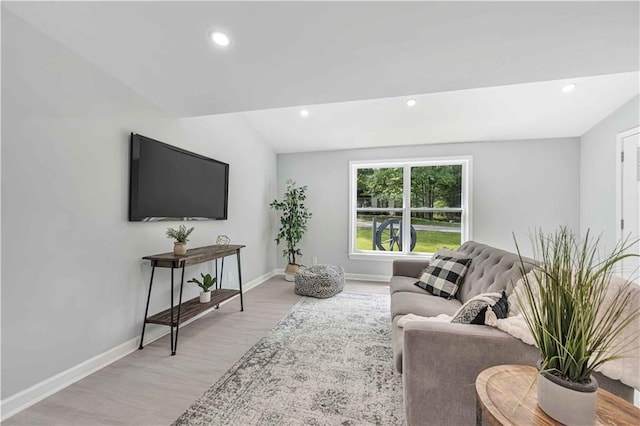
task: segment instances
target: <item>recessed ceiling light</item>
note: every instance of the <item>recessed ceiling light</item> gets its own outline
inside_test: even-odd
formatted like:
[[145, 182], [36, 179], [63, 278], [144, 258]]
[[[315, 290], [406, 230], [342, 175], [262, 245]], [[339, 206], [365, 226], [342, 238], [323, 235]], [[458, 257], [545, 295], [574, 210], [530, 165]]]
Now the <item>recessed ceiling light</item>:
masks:
[[574, 83], [570, 83], [570, 84], [565, 85], [562, 89], [563, 92], [567, 93], [572, 91], [578, 86]]
[[214, 43], [219, 46], [225, 47], [229, 45], [230, 41], [229, 37], [224, 33], [219, 31], [213, 31], [210, 35], [211, 38]]
[[309, 111], [305, 109], [303, 109], [302, 111], [301, 109], [300, 115], [303, 117], [307, 117], [309, 115]]
[[409, 101], [408, 99], [406, 103], [407, 105], [407, 106], [411, 107], [415, 105], [416, 104], [416, 100], [414, 99], [409, 99]]

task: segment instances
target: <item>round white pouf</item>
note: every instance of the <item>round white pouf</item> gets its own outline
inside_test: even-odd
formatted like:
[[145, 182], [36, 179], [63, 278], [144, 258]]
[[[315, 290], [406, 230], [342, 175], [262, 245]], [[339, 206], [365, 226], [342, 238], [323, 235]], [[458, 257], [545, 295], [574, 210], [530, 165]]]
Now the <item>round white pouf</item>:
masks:
[[295, 276], [295, 294], [320, 298], [328, 298], [342, 291], [344, 287], [344, 270], [341, 266], [327, 265], [320, 264], [312, 266], [308, 268], [299, 270]]

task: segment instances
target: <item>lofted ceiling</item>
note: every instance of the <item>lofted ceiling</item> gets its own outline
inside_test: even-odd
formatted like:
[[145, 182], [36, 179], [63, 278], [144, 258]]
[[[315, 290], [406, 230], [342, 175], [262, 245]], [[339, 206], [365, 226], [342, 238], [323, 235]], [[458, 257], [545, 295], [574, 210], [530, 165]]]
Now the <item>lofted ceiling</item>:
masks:
[[[497, 140], [509, 140], [580, 136], [639, 93], [639, 72], [624, 73], [511, 85], [409, 96], [308, 106], [303, 108], [309, 113], [305, 118], [301, 116], [302, 107], [293, 107], [245, 112], [241, 113], [271, 147], [277, 153], [331, 150], [434, 143]], [[576, 89], [569, 93], [563, 93], [562, 88], [570, 83], [577, 84]], [[406, 102], [412, 98], [417, 102], [410, 108]]]
[[[636, 71], [639, 63], [639, 2], [231, 2], [116, 2], [3, 2], [3, 6], [176, 116], [183, 117], [435, 93]], [[214, 47], [207, 36], [213, 28], [227, 31], [232, 43], [226, 50]], [[512, 101], [527, 104], [527, 99], [513, 97]]]

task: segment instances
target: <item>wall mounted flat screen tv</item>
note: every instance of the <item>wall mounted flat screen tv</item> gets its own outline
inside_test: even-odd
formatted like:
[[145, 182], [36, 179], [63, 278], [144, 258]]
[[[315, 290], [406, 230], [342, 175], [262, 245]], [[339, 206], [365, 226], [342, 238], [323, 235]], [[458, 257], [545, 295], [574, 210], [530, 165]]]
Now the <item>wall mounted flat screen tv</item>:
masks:
[[227, 220], [229, 168], [228, 164], [166, 144], [132, 132], [130, 147], [130, 172], [129, 221], [184, 220]]

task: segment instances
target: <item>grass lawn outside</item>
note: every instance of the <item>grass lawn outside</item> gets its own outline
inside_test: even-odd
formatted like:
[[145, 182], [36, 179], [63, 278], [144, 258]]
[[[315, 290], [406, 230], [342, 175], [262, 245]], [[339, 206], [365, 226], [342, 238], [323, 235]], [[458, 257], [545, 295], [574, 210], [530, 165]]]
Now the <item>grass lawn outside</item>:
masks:
[[[420, 230], [416, 230], [417, 242], [413, 252], [428, 253], [434, 253], [439, 249], [444, 247], [452, 249], [458, 248], [461, 244], [461, 234], [457, 232], [425, 231]], [[356, 250], [367, 250], [371, 251], [373, 249], [372, 228], [357, 227], [357, 233]], [[384, 239], [388, 238], [388, 232], [384, 232]], [[395, 246], [393, 251], [400, 251]]]

